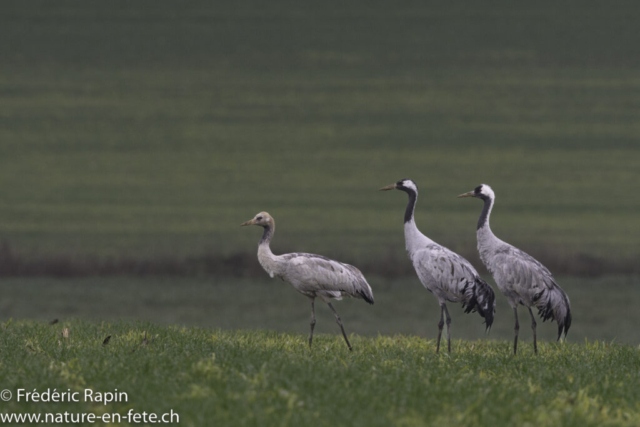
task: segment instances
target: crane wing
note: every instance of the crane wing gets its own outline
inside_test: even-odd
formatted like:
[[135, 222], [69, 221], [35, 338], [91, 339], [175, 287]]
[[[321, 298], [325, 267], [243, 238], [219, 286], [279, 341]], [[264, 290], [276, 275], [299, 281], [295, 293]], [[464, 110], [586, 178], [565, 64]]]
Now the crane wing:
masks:
[[540, 292], [546, 289], [552, 289], [556, 284], [550, 271], [537, 260], [521, 250], [510, 245], [496, 251], [493, 262], [492, 272], [496, 277], [496, 281], [509, 284], [515, 289], [523, 292], [529, 290], [534, 293]]
[[468, 282], [474, 282], [479, 276], [475, 269], [466, 259], [444, 247], [437, 245], [430, 245], [421, 250], [415, 252], [412, 260], [415, 268], [421, 281], [433, 282], [438, 288], [450, 294], [459, 296], [465, 283]]
[[550, 271], [538, 261], [523, 251], [510, 245], [497, 251], [494, 258], [495, 262], [494, 275], [496, 281], [508, 284], [513, 289], [526, 301], [526, 305], [533, 304], [538, 308], [539, 314], [544, 321], [551, 319], [558, 323], [558, 340], [564, 330], [565, 336], [571, 324], [572, 317], [569, 298], [564, 291], [555, 281]]
[[287, 262], [282, 277], [296, 287], [300, 292], [310, 294], [324, 291], [332, 297], [339, 297], [346, 294], [353, 297], [365, 299], [368, 303], [373, 303], [373, 295], [370, 287], [360, 270], [351, 265], [332, 260], [323, 256], [304, 253], [292, 253], [281, 256]]
[[454, 302], [461, 302], [467, 313], [477, 311], [485, 320], [487, 327], [491, 326], [495, 309], [495, 295], [490, 286], [481, 278], [473, 267], [466, 259], [444, 247], [435, 244], [427, 246], [413, 255], [412, 261], [420, 279], [431, 292], [435, 290], [428, 287], [435, 286], [436, 294], [443, 294], [447, 300]]

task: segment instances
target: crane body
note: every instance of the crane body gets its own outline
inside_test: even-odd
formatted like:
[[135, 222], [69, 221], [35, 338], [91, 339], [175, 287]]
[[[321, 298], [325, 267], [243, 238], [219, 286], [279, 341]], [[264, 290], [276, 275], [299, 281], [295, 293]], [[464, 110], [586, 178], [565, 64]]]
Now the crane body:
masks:
[[493, 234], [489, 222], [491, 212], [495, 202], [495, 194], [489, 185], [483, 184], [470, 191], [457, 197], [474, 197], [482, 199], [484, 204], [477, 226], [477, 237], [479, 254], [481, 259], [494, 278], [499, 289], [506, 297], [514, 312], [515, 322], [514, 354], [516, 354], [519, 329], [517, 310], [518, 303], [527, 307], [531, 318], [534, 342], [534, 352], [537, 352], [536, 322], [531, 307], [536, 307], [543, 321], [549, 320], [556, 321], [558, 325], [558, 341], [564, 332], [565, 338], [571, 324], [572, 317], [569, 299], [565, 292], [556, 282], [550, 271], [541, 263], [525, 252], [501, 240]]
[[408, 255], [421, 282], [425, 288], [434, 294], [441, 308], [441, 316], [438, 325], [438, 335], [436, 352], [439, 352], [442, 330], [445, 322], [444, 318], [446, 314], [448, 351], [451, 352], [450, 331], [451, 320], [446, 302], [461, 303], [466, 313], [477, 311], [484, 319], [488, 330], [492, 325], [495, 309], [495, 298], [493, 290], [479, 275], [470, 263], [466, 259], [452, 251], [438, 244], [420, 232], [415, 223], [414, 212], [418, 194], [417, 185], [412, 180], [404, 179], [394, 184], [381, 188], [381, 191], [396, 189], [408, 193], [409, 200], [404, 217], [404, 226], [405, 242]]
[[323, 256], [305, 253], [293, 253], [281, 255], [276, 255], [271, 251], [270, 243], [275, 231], [275, 221], [267, 212], [261, 212], [252, 219], [240, 225], [256, 225], [264, 227], [264, 232], [258, 246], [258, 259], [261, 265], [271, 278], [278, 277], [290, 284], [300, 293], [311, 299], [312, 312], [311, 319], [311, 329], [308, 346], [312, 345], [315, 322], [315, 310], [314, 303], [316, 297], [327, 303], [334, 315], [349, 349], [352, 350], [340, 318], [330, 300], [341, 300], [344, 296], [362, 299], [370, 304], [374, 304], [374, 297], [370, 286], [361, 272], [354, 266], [336, 261]]

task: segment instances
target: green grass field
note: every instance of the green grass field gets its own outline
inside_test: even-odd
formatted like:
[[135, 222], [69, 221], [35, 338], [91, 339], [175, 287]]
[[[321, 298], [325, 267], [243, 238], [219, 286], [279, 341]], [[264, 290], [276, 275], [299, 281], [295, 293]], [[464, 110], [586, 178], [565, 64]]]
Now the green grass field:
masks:
[[[0, 321], [35, 319], [46, 322], [56, 319], [64, 321], [74, 318], [89, 319], [93, 321], [142, 320], [162, 325], [194, 326], [225, 329], [266, 329], [299, 334], [309, 333], [310, 301], [295, 291], [291, 286], [279, 280], [269, 279], [222, 277], [207, 279], [155, 277], [144, 278], [116, 277], [71, 279], [31, 278], [3, 279], [2, 284], [3, 293], [0, 302]], [[639, 278], [614, 276], [593, 279], [558, 276], [558, 282], [570, 296], [573, 316], [573, 323], [567, 339], [572, 343], [603, 341], [639, 345], [640, 339], [638, 334], [640, 294]], [[440, 312], [437, 301], [420, 283], [417, 277], [389, 279], [369, 276], [376, 303], [372, 307], [361, 300], [346, 299], [333, 305], [342, 317], [347, 332], [367, 336], [405, 334], [435, 339]], [[475, 340], [486, 339], [512, 340], [514, 320], [506, 299], [497, 291], [497, 310], [491, 333], [486, 337], [482, 318], [476, 314], [465, 314], [459, 304], [449, 304], [452, 319], [452, 336], [457, 339]], [[339, 330], [330, 311], [323, 303], [316, 302], [317, 332], [337, 334]], [[532, 343], [528, 312], [522, 306], [519, 311], [521, 344], [527, 348]], [[556, 339], [556, 324], [538, 321], [538, 338], [552, 342]]]
[[138, 2], [119, 8], [91, 3], [3, 2], [0, 11], [0, 237], [26, 258], [51, 255], [152, 258], [162, 256], [178, 259], [199, 254], [253, 253], [259, 232], [239, 229], [238, 224], [265, 209], [278, 220], [276, 248], [318, 252], [364, 261], [403, 251], [402, 216], [406, 201], [403, 194], [378, 194], [375, 189], [405, 177], [413, 178], [422, 190], [416, 214], [420, 228], [434, 239], [468, 255], [475, 253], [475, 226], [481, 203], [454, 198], [483, 182], [493, 185], [498, 197], [492, 224], [498, 235], [546, 260], [604, 262], [603, 272], [637, 272], [640, 199], [635, 196], [640, 166], [638, 104], [636, 8], [631, 3], [613, 8], [583, 2], [578, 11], [566, 6], [537, 3], [526, 9], [492, 8], [470, 2], [465, 7], [409, 2], [390, 10], [382, 4], [362, 3], [310, 5], [291, 2], [263, 5], [243, 1], [224, 6], [202, 1], [179, 7], [170, 2]]
[[[640, 8], [634, 1], [514, 4], [351, 1], [343, 2], [172, 1], [101, 2], [11, 0], [0, 3], [0, 390], [34, 389], [126, 391], [130, 401], [110, 404], [0, 402], [0, 413], [176, 411], [182, 425], [272, 426], [444, 426], [640, 426], [639, 265], [640, 65], [638, 27]], [[491, 225], [497, 235], [548, 264], [571, 299], [574, 317], [567, 344], [554, 343], [555, 325], [539, 323], [540, 355], [533, 356], [526, 312], [521, 311], [521, 354], [511, 356], [513, 317], [501, 294], [492, 333], [486, 337], [480, 317], [452, 306], [454, 353], [434, 355], [438, 305], [416, 278], [404, 250], [402, 219], [407, 197], [399, 192], [380, 193], [375, 190], [403, 178], [413, 178], [421, 189], [415, 218], [424, 234], [469, 258], [479, 268], [474, 230], [482, 203], [455, 197], [485, 182], [498, 194]], [[376, 305], [351, 300], [335, 304], [356, 349], [349, 354], [326, 307], [317, 305], [318, 333], [313, 351], [306, 348], [310, 303], [281, 281], [267, 280], [254, 257], [261, 230], [238, 227], [263, 209], [271, 213], [278, 223], [273, 252], [307, 251], [354, 263], [363, 270], [374, 290]]]
[[[640, 354], [637, 347], [592, 342], [579, 344], [543, 344], [537, 357], [527, 350], [513, 358], [509, 342], [456, 341], [454, 355], [436, 355], [434, 341], [405, 336], [367, 338], [353, 335], [354, 352], [350, 354], [339, 336], [319, 335], [312, 351], [308, 351], [305, 335], [257, 331], [228, 332], [136, 322], [92, 323], [79, 321], [63, 322], [52, 326], [32, 321], [4, 323], [0, 337], [4, 352], [0, 366], [1, 388], [17, 392], [17, 388], [66, 391], [127, 392], [128, 402], [104, 404], [94, 402], [32, 403], [2, 402], [2, 413], [86, 412], [127, 414], [129, 410], [162, 414], [172, 410], [180, 416], [180, 425], [194, 426], [209, 425], [255, 426], [259, 425], [370, 426], [415, 426], [438, 425], [634, 426], [640, 424]], [[62, 337], [63, 329], [69, 329], [68, 338]], [[145, 330], [149, 341], [143, 344]], [[111, 335], [108, 345], [102, 342]]]

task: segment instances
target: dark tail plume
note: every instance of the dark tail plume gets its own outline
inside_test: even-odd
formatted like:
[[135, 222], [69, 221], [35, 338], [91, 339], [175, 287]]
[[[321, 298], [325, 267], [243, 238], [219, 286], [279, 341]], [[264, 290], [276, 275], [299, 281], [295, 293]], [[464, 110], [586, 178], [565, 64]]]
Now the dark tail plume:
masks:
[[374, 304], [374, 300], [373, 295], [370, 288], [369, 287], [368, 291], [358, 291], [358, 294], [361, 295], [364, 300], [368, 303], [373, 305]]
[[565, 292], [554, 282], [551, 289], [547, 289], [534, 297], [534, 302], [539, 311], [539, 315], [544, 321], [549, 320], [558, 322], [558, 341], [564, 332], [565, 338], [571, 325], [572, 319], [571, 309], [569, 299]]
[[477, 311], [485, 320], [487, 332], [491, 327], [494, 319], [495, 307], [495, 295], [492, 288], [483, 280], [479, 277], [477, 277], [474, 283], [467, 283], [463, 289], [463, 308], [465, 308], [465, 313], [475, 312]]

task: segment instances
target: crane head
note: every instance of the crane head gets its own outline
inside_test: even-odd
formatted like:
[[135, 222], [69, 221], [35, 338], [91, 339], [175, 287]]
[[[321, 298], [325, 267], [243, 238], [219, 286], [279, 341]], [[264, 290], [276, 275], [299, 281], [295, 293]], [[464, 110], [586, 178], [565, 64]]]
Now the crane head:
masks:
[[397, 183], [389, 185], [379, 189], [379, 191], [386, 191], [396, 189], [407, 192], [411, 190], [417, 193], [417, 186], [413, 180], [409, 179], [400, 179]]
[[458, 198], [469, 197], [475, 197], [483, 199], [494, 199], [495, 195], [491, 187], [485, 184], [481, 184], [472, 191], [459, 195]]
[[261, 212], [256, 214], [254, 218], [241, 224], [241, 226], [256, 225], [264, 227], [272, 226], [274, 223], [273, 217], [269, 213], [265, 212]]

